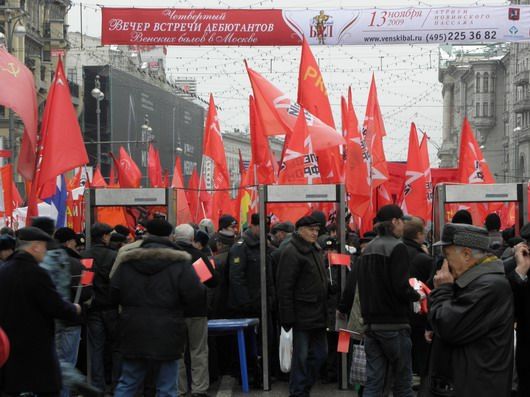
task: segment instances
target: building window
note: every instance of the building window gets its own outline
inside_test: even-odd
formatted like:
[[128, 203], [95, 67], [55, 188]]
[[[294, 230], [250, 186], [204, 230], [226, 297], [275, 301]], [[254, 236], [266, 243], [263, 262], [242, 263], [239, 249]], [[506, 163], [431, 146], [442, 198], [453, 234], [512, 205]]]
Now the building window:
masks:
[[77, 68], [68, 68], [67, 73], [67, 77], [68, 81], [75, 83], [77, 83]]
[[478, 102], [476, 102], [475, 117], [480, 117], [480, 103]]
[[491, 102], [490, 107], [490, 112], [491, 116], [495, 116], [495, 109], [494, 102]]
[[481, 92], [480, 91], [480, 73], [476, 73], [475, 91], [477, 93]]
[[483, 76], [483, 83], [482, 88], [483, 92], [489, 92], [489, 75], [486, 71]]
[[489, 104], [486, 102], [484, 102], [483, 105], [483, 110], [482, 114], [484, 117], [488, 117], [489, 115]]

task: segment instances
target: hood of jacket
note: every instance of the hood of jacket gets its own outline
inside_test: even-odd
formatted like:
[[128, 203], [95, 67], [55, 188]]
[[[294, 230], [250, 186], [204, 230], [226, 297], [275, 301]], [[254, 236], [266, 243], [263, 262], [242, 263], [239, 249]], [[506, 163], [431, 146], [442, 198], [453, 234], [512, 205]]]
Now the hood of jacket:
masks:
[[168, 239], [163, 239], [150, 237], [144, 240], [140, 248], [130, 250], [124, 253], [122, 259], [122, 265], [130, 266], [140, 273], [147, 274], [153, 274], [161, 272], [169, 265], [179, 262], [186, 262], [191, 260], [191, 256], [187, 253], [183, 251], [176, 250], [174, 245]]

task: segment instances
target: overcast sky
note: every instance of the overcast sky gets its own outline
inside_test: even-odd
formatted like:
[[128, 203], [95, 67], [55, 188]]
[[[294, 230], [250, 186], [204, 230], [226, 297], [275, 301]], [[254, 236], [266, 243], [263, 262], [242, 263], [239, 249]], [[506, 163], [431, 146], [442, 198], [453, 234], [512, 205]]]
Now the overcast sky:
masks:
[[[363, 121], [371, 73], [375, 73], [381, 107], [388, 135], [384, 142], [388, 160], [406, 160], [410, 122], [414, 121], [418, 128], [428, 133], [436, 144], [441, 143], [442, 111], [442, 86], [438, 81], [438, 45], [390, 45], [386, 46], [326, 46], [312, 47], [314, 55], [318, 59], [334, 112], [336, 125], [340, 126], [340, 97], [347, 94], [348, 85], [352, 86], [354, 103], [358, 118]], [[248, 124], [248, 99], [251, 89], [242, 60], [247, 59], [250, 67], [261, 73], [294, 100], [297, 92], [297, 78], [300, 55], [300, 47], [169, 47], [167, 61], [168, 75], [175, 77], [191, 77], [197, 80], [198, 95], [207, 99], [210, 92], [214, 94], [219, 110], [220, 122], [223, 130], [246, 129]], [[100, 37], [101, 15], [98, 4], [106, 6], [137, 7], [220, 8], [295, 8], [304, 7], [321, 9], [366, 7], [367, 2], [359, 1], [243, 0], [95, 0], [79, 1], [75, 0], [68, 16], [69, 31], [81, 31], [80, 10], [83, 14], [83, 34]], [[378, 7], [467, 5], [474, 4], [499, 5], [507, 2], [485, 0], [476, 3], [460, 0], [443, 3], [437, 1], [387, 0], [373, 0], [368, 4]], [[430, 145], [431, 160], [436, 161], [436, 148]]]

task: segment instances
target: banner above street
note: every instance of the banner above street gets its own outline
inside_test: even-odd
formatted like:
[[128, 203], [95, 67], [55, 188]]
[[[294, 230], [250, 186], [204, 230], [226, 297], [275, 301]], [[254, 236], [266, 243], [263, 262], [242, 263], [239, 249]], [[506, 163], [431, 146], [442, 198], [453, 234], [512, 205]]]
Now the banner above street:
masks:
[[530, 6], [508, 6], [424, 7], [385, 9], [332, 9], [328, 10], [312, 9], [209, 9], [102, 8], [102, 44], [188, 46], [277, 46], [300, 45], [304, 34], [311, 45], [368, 45], [446, 43], [453, 44], [530, 41]]

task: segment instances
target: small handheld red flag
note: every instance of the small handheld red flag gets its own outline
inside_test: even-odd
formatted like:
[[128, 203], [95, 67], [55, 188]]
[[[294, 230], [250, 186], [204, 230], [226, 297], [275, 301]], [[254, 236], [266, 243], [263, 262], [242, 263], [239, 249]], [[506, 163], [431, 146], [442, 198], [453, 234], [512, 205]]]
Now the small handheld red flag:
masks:
[[196, 273], [202, 283], [212, 278], [212, 274], [208, 268], [206, 264], [202, 258], [199, 258], [198, 260], [194, 262], [192, 266], [193, 266]]
[[331, 265], [350, 266], [350, 256], [349, 254], [345, 254], [333, 253], [329, 252], [331, 253], [328, 253], [328, 263]]

